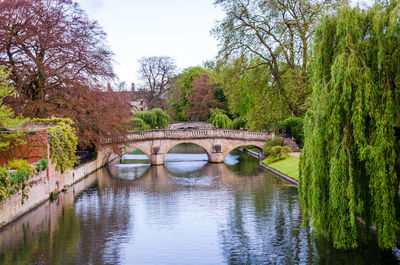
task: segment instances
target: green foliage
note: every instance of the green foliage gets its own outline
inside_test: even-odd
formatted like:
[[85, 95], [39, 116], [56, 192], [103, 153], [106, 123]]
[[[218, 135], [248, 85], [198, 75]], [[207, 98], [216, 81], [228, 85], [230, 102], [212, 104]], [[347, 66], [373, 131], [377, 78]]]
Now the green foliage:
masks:
[[5, 98], [13, 96], [16, 93], [14, 87], [8, 82], [9, 73], [4, 67], [0, 67], [0, 125], [3, 127], [8, 129], [13, 128], [18, 128], [29, 120], [21, 117], [15, 117], [14, 113], [11, 108], [10, 108], [3, 103]]
[[149, 130], [151, 129], [150, 125], [149, 125], [140, 118], [136, 117], [132, 119], [131, 122], [133, 126], [133, 130], [138, 131]]
[[155, 128], [157, 120], [156, 121], [156, 116], [150, 111], [140, 111], [135, 113], [135, 118], [139, 118], [140, 119], [152, 129]]
[[[266, 142], [264, 146], [263, 153], [267, 158], [266, 161], [266, 162], [271, 163], [275, 161], [280, 160], [279, 157], [280, 157], [279, 154], [276, 154], [274, 153], [282, 150], [278, 148], [276, 150], [275, 147], [283, 147], [283, 137], [274, 137], [274, 139], [267, 141]], [[283, 153], [285, 148], [283, 148], [282, 151]], [[291, 151], [289, 147], [289, 152]], [[285, 156], [284, 154], [281, 156]], [[271, 156], [270, 158], [267, 157]]]
[[208, 122], [212, 122], [215, 118], [218, 115], [227, 114], [225, 110], [218, 108], [212, 108], [214, 109], [210, 109], [210, 116], [208, 120]]
[[[371, 10], [363, 10], [346, 6], [339, 10], [336, 15], [325, 16], [316, 32], [313, 55], [311, 83], [313, 88], [312, 104], [304, 120], [304, 130], [305, 138], [300, 167], [299, 193], [304, 214], [304, 223], [308, 224], [310, 220], [316, 233], [332, 240], [335, 247], [348, 249], [357, 247], [370, 236], [368, 227], [375, 226], [380, 247], [385, 249], [395, 247], [397, 238], [400, 234], [399, 172], [396, 163], [400, 156], [399, 141], [395, 134], [395, 127], [399, 118], [400, 94], [400, 11], [399, 1], [378, 1]], [[356, 219], [364, 221], [366, 229]]]
[[[6, 71], [4, 67], [0, 67], [0, 128], [7, 129], [18, 128], [29, 120], [21, 117], [15, 117], [13, 110], [7, 106], [3, 103], [5, 98], [15, 95], [15, 91], [14, 87], [10, 84], [8, 80], [9, 72]], [[14, 147], [24, 144], [25, 142], [21, 137], [25, 135], [25, 133], [20, 131], [5, 132], [1, 131], [0, 134], [0, 151], [6, 151]]]
[[192, 104], [189, 99], [189, 91], [193, 86], [194, 80], [200, 78], [200, 73], [211, 73], [211, 71], [199, 66], [194, 67], [190, 67], [186, 69], [180, 74], [176, 78], [171, 90], [168, 101], [171, 109], [173, 120], [178, 121], [189, 121], [187, 110]]
[[[62, 118], [40, 119], [36, 118], [31, 121], [34, 123], [42, 123], [48, 125], [56, 125], [47, 129], [49, 135], [50, 153], [50, 158], [52, 162], [56, 164], [56, 170], [60, 170], [62, 173], [66, 170], [73, 167], [77, 160], [75, 153], [77, 148], [78, 142], [74, 129], [71, 127], [74, 123], [72, 119], [68, 118]], [[43, 159], [39, 162], [41, 168], [47, 169], [48, 161], [44, 162]]]
[[292, 135], [295, 139], [297, 144], [301, 147], [303, 146], [304, 140], [303, 120], [303, 118], [299, 117], [290, 117], [280, 122], [279, 125], [283, 127], [290, 127], [291, 133]]
[[52, 163], [56, 163], [56, 170], [60, 170], [62, 173], [66, 170], [73, 167], [77, 159], [75, 154], [78, 142], [73, 128], [67, 123], [63, 121], [58, 122], [56, 126], [50, 127], [48, 129], [50, 149], [50, 156]]
[[233, 129], [234, 129], [238, 130], [246, 127], [246, 122], [248, 121], [242, 117], [236, 117], [233, 121]]
[[36, 165], [37, 172], [38, 171], [43, 171], [47, 169], [48, 167], [48, 160], [46, 158], [42, 158]]
[[73, 120], [69, 118], [58, 118], [44, 119], [34, 118], [36, 119], [32, 119], [31, 122], [36, 123], [52, 124], [56, 124], [60, 122], [62, 122], [71, 126], [74, 124]]
[[18, 192], [21, 190], [22, 191], [21, 204], [23, 204], [25, 199], [28, 197], [24, 191], [26, 184], [29, 179], [34, 173], [34, 169], [27, 161], [15, 159], [8, 163], [8, 169], [0, 167], [0, 201], [7, 199], [9, 196]]
[[286, 159], [289, 157], [288, 152], [291, 152], [291, 149], [289, 147], [285, 146], [271, 146], [273, 147], [268, 147], [264, 148], [263, 152], [266, 157], [265, 161], [268, 163], [272, 163], [277, 161]]
[[266, 147], [281, 146], [283, 146], [283, 137], [274, 137], [274, 139], [266, 141], [265, 146]]
[[270, 163], [268, 163], [266, 159], [262, 161], [262, 163], [273, 169], [274, 169], [294, 179], [299, 180], [299, 161], [300, 161], [298, 157], [290, 156], [286, 159], [282, 160], [280, 160]]
[[14, 194], [21, 190], [22, 191], [21, 204], [23, 204], [25, 199], [27, 198], [27, 196], [24, 192], [24, 191], [26, 184], [30, 177], [32, 177], [34, 173], [34, 169], [27, 161], [18, 159], [15, 159], [8, 163], [8, 167], [13, 170], [16, 170], [13, 172], [11, 172], [10, 177], [10, 185], [11, 187], [10, 194]]
[[212, 121], [212, 125], [217, 127], [219, 128], [228, 129], [232, 129], [233, 124], [232, 121], [227, 115], [223, 114], [217, 114], [213, 120]]
[[155, 129], [156, 127], [160, 129], [167, 129], [169, 124], [170, 119], [168, 115], [163, 110], [159, 108], [156, 108], [149, 111], [141, 111], [136, 113], [134, 118], [130, 121], [134, 124], [135, 128], [134, 129], [139, 131], [142, 130], [146, 130]]
[[8, 198], [10, 194], [10, 189], [9, 185], [10, 185], [9, 173], [8, 169], [5, 168], [0, 166], [0, 201], [4, 200]]
[[167, 129], [169, 124], [170, 118], [163, 110], [159, 108], [154, 108], [156, 109], [153, 109], [149, 112], [152, 112], [156, 118], [156, 127], [158, 127], [160, 129]]
[[8, 163], [8, 168], [13, 169], [19, 171], [25, 171], [27, 174], [28, 178], [33, 175], [34, 171], [32, 166], [25, 160], [19, 159], [14, 159]]
[[225, 62], [221, 62], [217, 70], [216, 78], [221, 85], [227, 99], [228, 108], [231, 114], [241, 119], [246, 121], [246, 125], [242, 127], [248, 127], [252, 130], [262, 130], [267, 128], [290, 115], [290, 111], [287, 104], [282, 101], [281, 95], [277, 92], [275, 87], [271, 87], [272, 84], [268, 67], [256, 59], [250, 61], [243, 57]]

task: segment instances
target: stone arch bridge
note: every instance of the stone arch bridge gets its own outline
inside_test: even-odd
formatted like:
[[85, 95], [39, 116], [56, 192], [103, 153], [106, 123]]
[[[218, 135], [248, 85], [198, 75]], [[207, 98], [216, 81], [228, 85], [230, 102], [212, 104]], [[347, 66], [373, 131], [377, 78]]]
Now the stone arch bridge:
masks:
[[[134, 149], [139, 149], [145, 154], [153, 165], [160, 165], [164, 164], [164, 159], [169, 150], [175, 146], [182, 143], [192, 143], [198, 145], [203, 148], [207, 155], [210, 162], [219, 163], [224, 162], [226, 156], [234, 149], [244, 146], [253, 146], [262, 151], [265, 141], [274, 139], [274, 132], [263, 132], [239, 130], [214, 129], [173, 130], [155, 130], [132, 132], [128, 135], [127, 139], [120, 143], [120, 147], [123, 151], [123, 153], [127, 153]], [[103, 151], [103, 163], [106, 164], [116, 155], [110, 150], [106, 148]]]

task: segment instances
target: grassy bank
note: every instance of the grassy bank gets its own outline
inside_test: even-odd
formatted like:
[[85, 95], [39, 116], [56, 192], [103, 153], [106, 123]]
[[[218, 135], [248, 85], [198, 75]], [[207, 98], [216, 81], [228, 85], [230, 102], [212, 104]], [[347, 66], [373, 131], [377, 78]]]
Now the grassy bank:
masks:
[[269, 167], [278, 171], [294, 179], [298, 180], [299, 176], [299, 157], [289, 156], [289, 158], [271, 163], [267, 164], [265, 159], [262, 163]]

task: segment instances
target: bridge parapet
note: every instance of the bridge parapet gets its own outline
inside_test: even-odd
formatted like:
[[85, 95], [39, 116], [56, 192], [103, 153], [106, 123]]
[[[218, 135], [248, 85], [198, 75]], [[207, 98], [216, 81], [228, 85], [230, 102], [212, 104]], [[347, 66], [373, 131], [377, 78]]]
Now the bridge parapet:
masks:
[[[275, 136], [273, 132], [263, 132], [239, 130], [217, 129], [193, 129], [189, 130], [159, 130], [137, 131], [132, 131], [125, 137], [121, 137], [120, 141], [113, 143], [123, 147], [129, 147], [124, 150], [131, 148], [139, 149], [144, 152], [152, 164], [157, 165], [164, 163], [164, 158], [171, 148], [181, 143], [191, 143], [196, 144], [203, 148], [207, 154], [210, 162], [214, 162], [218, 163], [223, 162], [226, 156], [233, 150], [239, 147], [248, 145], [255, 146], [260, 150], [264, 149], [265, 141], [272, 140]], [[105, 141], [104, 146], [106, 149], [109, 142]], [[107, 161], [109, 156], [104, 156]]]
[[249, 140], [264, 141], [273, 139], [275, 133], [271, 132], [266, 132], [248, 131], [238, 130], [216, 129], [197, 129], [192, 130], [162, 130], [136, 131], [132, 131], [128, 136], [128, 141], [148, 140], [157, 139], [197, 139], [212, 138], [214, 139], [219, 138], [234, 139]]

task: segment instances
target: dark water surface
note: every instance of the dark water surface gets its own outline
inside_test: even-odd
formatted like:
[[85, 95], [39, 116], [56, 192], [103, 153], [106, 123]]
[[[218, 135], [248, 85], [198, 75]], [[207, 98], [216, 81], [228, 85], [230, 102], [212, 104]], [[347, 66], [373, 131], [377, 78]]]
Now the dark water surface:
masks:
[[354, 251], [338, 251], [333, 249], [328, 241], [314, 237], [309, 229], [301, 226], [302, 220], [296, 188], [258, 168], [258, 160], [240, 152], [230, 154], [224, 164], [208, 164], [206, 155], [193, 146], [183, 144], [167, 154], [165, 166], [150, 166], [145, 156], [138, 154], [125, 156], [121, 162], [96, 172], [72, 187], [52, 203], [46, 203], [6, 227], [0, 231], [0, 264], [400, 264], [400, 250], [380, 252], [374, 242]]

